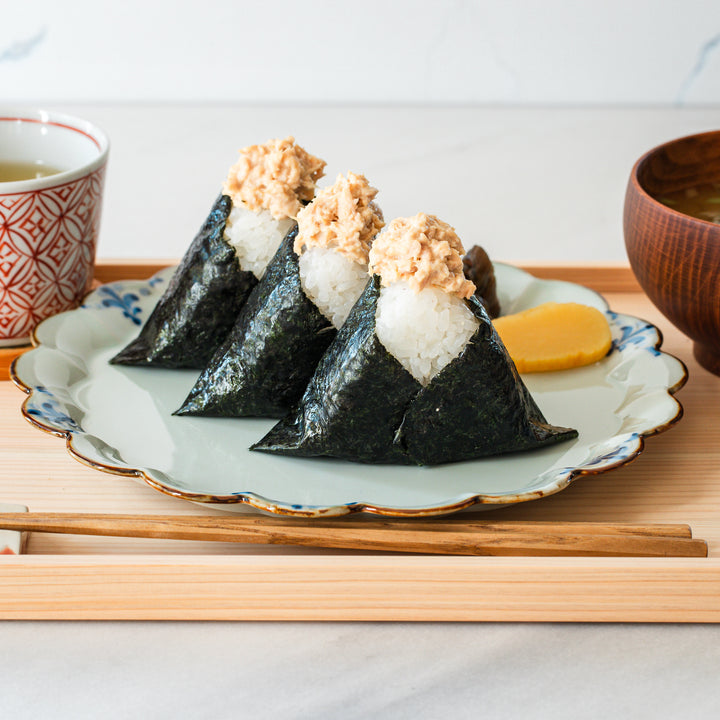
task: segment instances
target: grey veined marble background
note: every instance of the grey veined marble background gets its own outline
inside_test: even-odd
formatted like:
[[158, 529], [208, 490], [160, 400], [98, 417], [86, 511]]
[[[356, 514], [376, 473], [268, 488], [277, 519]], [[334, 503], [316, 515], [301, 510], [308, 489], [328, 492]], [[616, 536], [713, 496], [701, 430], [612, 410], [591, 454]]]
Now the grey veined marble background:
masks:
[[344, 0], [271, 0], [267, 2], [216, 0], [131, 0], [99, 4], [91, 0], [35, 0], [31, 2], [3, 2], [0, 29], [0, 98], [4, 101], [166, 101], [439, 104], [622, 104], [703, 105], [720, 103], [720, 4], [714, 0], [606, 0], [597, 3], [566, 0], [369, 0], [351, 3]]
[[0, 105], [43, 106], [84, 116], [106, 129], [112, 141], [98, 254], [101, 258], [179, 258], [205, 217], [240, 147], [291, 134], [308, 150], [328, 161], [323, 185], [333, 182], [338, 173], [363, 172], [380, 191], [378, 199], [387, 218], [431, 212], [455, 226], [467, 246], [482, 244], [495, 260], [535, 262], [627, 262], [622, 233], [622, 209], [626, 183], [634, 161], [650, 148], [678, 136], [720, 128], [720, 3], [716, 0], [614, 0], [581, 3], [574, 0], [366, 0], [278, 0], [263, 3], [237, 0], [127, 0], [99, 5], [91, 0], [17, 0], [0, 4]]

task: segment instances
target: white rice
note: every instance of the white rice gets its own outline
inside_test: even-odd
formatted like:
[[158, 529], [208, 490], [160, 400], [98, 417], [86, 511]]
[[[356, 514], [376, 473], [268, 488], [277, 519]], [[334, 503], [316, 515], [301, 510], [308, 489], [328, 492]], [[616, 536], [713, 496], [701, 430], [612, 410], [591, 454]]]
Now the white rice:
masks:
[[453, 359], [459, 355], [479, 326], [479, 322], [462, 299], [438, 289], [426, 288], [417, 292], [404, 282], [397, 282], [381, 289], [376, 309], [376, 333], [379, 340], [392, 355], [424, 386]]
[[260, 280], [269, 262], [274, 255], [285, 236], [292, 226], [294, 220], [287, 218], [277, 221], [268, 210], [252, 211], [242, 203], [234, 202], [226, 224], [224, 238], [235, 250], [242, 270], [251, 271]]
[[353, 261], [334, 249], [318, 247], [306, 248], [299, 258], [299, 269], [302, 288], [309, 299], [313, 301], [323, 315], [331, 321], [335, 328], [340, 328], [355, 303], [362, 293], [369, 279], [367, 267]]

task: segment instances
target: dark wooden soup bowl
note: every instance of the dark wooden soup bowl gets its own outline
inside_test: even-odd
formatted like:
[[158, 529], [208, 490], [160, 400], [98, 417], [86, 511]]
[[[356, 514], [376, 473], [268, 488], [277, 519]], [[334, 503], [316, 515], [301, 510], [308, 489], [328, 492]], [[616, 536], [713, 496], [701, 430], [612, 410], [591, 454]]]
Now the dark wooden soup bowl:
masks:
[[626, 249], [633, 270], [641, 286], [655, 306], [679, 329], [694, 341], [693, 352], [699, 363], [712, 373], [720, 375], [720, 225], [685, 215], [664, 205], [654, 198], [673, 191], [686, 189], [703, 183], [720, 182], [720, 130], [673, 140], [652, 150], [639, 159], [632, 170], [626, 193], [623, 218]]

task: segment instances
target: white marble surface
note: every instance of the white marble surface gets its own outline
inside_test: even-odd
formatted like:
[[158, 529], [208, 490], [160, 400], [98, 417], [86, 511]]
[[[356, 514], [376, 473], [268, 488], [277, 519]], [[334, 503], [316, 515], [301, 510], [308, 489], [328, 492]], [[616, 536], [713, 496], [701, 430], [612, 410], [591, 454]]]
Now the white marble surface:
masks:
[[125, 720], [129, 718], [216, 720], [243, 718], [259, 720], [342, 720], [447, 718], [454, 720], [592, 720], [603, 718], [642, 720], [681, 718], [715, 720], [720, 714], [717, 677], [720, 670], [720, 626], [509, 624], [392, 624], [132, 623], [92, 623], [0, 623], [4, 647], [0, 660], [0, 716], [17, 720]]
[[576, 109], [323, 107], [198, 105], [61, 105], [52, 107], [84, 116], [102, 126], [112, 138], [99, 255], [105, 258], [180, 258], [208, 212], [240, 147], [291, 133], [304, 148], [328, 161], [322, 184], [331, 184], [338, 173], [363, 172], [380, 191], [377, 199], [387, 218], [431, 212], [455, 226], [467, 246], [481, 243], [496, 260], [555, 262], [626, 262], [622, 231], [622, 208], [626, 183], [634, 161], [652, 147], [675, 137], [720, 127], [720, 109]]
[[264, 2], [131, 0], [110, 4], [99, 14], [94, 0], [35, 0], [4, 3], [0, 33], [0, 98], [5, 100], [68, 99], [95, 101], [141, 101], [395, 103], [543, 103], [599, 105], [613, 103], [717, 104], [720, 100], [719, 4], [714, 0], [605, 0], [596, 3], [560, 0], [364, 0], [362, 5], [345, 0], [268, 0]]
[[[714, 626], [538, 624], [417, 624], [1, 622], [0, 718], [314, 718], [515, 718], [532, 719], [720, 717], [720, 628]], [[348, 169], [363, 171], [378, 186], [388, 216], [429, 210], [455, 224], [463, 235], [486, 245], [495, 257], [512, 260], [625, 262], [620, 219], [625, 181], [634, 157], [655, 144], [679, 135], [720, 126], [720, 110], [423, 109], [311, 109], [181, 106], [62, 106], [103, 124], [113, 141], [100, 253], [102, 257], [167, 257], [181, 254], [199, 225], [238, 146], [288, 132], [328, 160], [330, 176]]]

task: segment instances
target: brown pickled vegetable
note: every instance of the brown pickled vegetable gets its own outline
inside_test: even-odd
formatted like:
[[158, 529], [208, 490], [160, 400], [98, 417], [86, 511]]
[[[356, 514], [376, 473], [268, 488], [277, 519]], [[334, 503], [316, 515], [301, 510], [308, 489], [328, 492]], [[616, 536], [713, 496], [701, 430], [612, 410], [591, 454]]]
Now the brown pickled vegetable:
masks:
[[497, 318], [500, 314], [500, 306], [496, 290], [496, 281], [492, 262], [483, 248], [475, 244], [466, 254], [463, 259], [463, 267], [465, 276], [475, 284], [476, 290], [475, 294], [482, 302], [491, 319]]

